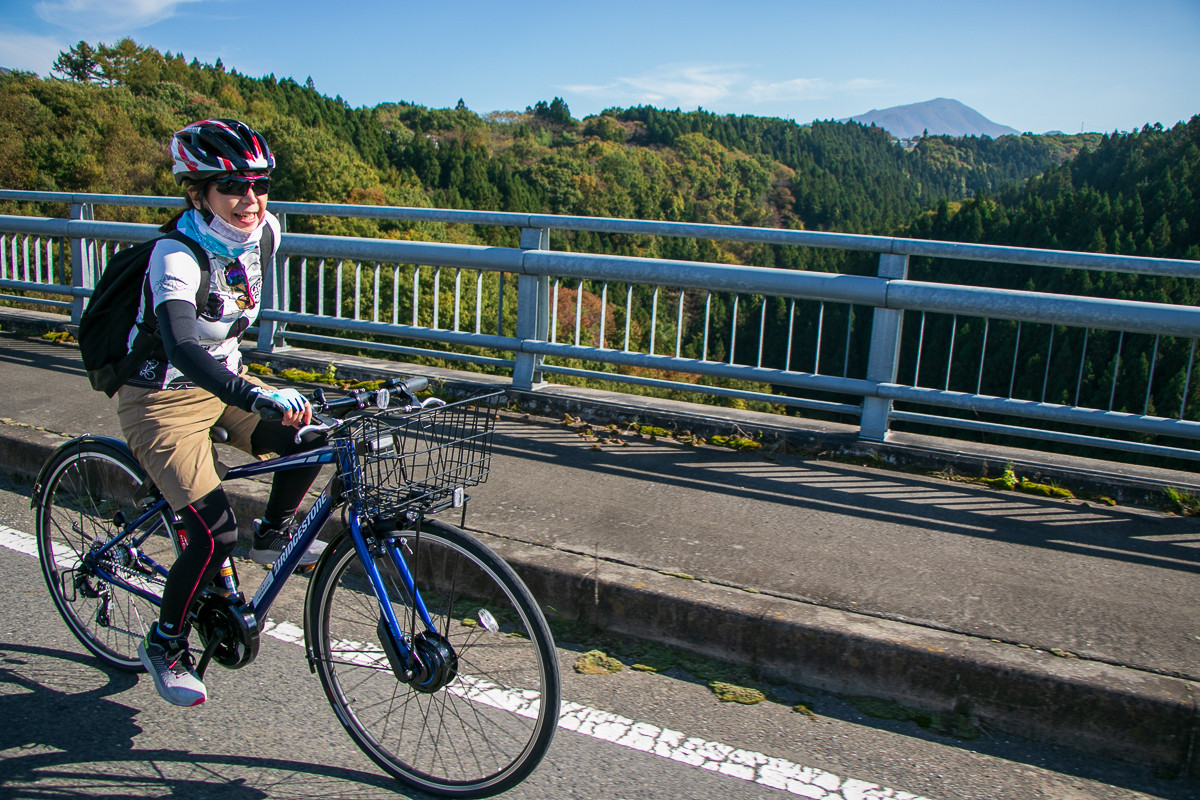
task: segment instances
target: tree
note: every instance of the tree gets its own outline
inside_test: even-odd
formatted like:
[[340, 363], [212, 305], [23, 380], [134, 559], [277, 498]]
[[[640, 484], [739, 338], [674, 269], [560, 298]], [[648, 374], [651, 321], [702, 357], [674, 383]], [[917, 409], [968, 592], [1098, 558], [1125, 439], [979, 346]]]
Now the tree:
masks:
[[538, 101], [532, 109], [533, 116], [542, 121], [558, 125], [573, 127], [575, 123], [571, 116], [567, 103], [560, 97], [555, 97], [553, 101], [548, 104], [544, 101]]
[[53, 72], [73, 81], [83, 83], [91, 82], [106, 87], [125, 85], [137, 92], [144, 90], [163, 79], [163, 72], [169, 62], [154, 47], [141, 47], [133, 40], [127, 37], [111, 47], [102, 43], [95, 48], [82, 41], [68, 51], [60, 53], [52, 68]]
[[96, 81], [98, 77], [99, 66], [94, 49], [86, 41], [80, 41], [75, 46], [64, 52], [60, 52], [52, 67], [51, 71], [63, 79], [82, 83]]
[[103, 77], [111, 84], [124, 84], [137, 93], [144, 91], [159, 81], [166, 61], [154, 47], [141, 47], [133, 40], [127, 37], [111, 47], [99, 46], [98, 53]]
[[625, 130], [613, 116], [607, 115], [601, 115], [588, 118], [583, 132], [585, 136], [596, 136], [603, 140], [620, 143], [624, 142], [626, 138]]

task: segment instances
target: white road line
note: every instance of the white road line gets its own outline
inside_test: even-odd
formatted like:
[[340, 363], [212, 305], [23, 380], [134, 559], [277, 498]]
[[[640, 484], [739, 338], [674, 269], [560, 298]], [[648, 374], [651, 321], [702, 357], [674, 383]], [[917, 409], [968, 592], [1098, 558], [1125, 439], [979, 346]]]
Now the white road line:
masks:
[[0, 545], [15, 551], [36, 557], [37, 553], [36, 541], [34, 537], [21, 531], [5, 526], [0, 524]]
[[[565, 701], [558, 722], [560, 728], [639, 751], [815, 800], [929, 800], [921, 796], [853, 778], [846, 778], [815, 768], [760, 753], [745, 750], [634, 720], [609, 712]], [[34, 536], [0, 524], [0, 546], [36, 557], [37, 550]], [[303, 646], [303, 629], [293, 623], [266, 620], [262, 633], [278, 640]], [[493, 691], [487, 703], [514, 707], [527, 705], [530, 699], [513, 690], [511, 699], [495, 697]]]

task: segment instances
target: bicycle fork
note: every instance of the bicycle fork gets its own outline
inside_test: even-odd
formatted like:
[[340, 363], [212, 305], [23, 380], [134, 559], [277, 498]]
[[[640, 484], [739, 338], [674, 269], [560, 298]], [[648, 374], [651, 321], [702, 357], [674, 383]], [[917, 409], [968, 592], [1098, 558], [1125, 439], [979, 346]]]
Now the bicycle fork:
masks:
[[[380, 606], [380, 615], [376, 631], [391, 670], [397, 679], [424, 693], [434, 693], [457, 678], [458, 660], [457, 655], [447, 639], [438, 632], [416, 586], [414, 577], [402, 549], [412, 556], [414, 552], [408, 540], [412, 537], [395, 534], [379, 539], [377, 544], [368, 543], [356, 520], [351, 526], [356, 548], [363, 543], [360, 555], [365, 551], [364, 563], [370, 563], [367, 572]], [[410, 628], [414, 633], [406, 635], [396, 616], [374, 558], [376, 553], [389, 559], [400, 577], [400, 589], [404, 594], [402, 601], [413, 610]], [[419, 541], [420, 527], [418, 518], [415, 536]], [[423, 630], [415, 632], [419, 622]]]

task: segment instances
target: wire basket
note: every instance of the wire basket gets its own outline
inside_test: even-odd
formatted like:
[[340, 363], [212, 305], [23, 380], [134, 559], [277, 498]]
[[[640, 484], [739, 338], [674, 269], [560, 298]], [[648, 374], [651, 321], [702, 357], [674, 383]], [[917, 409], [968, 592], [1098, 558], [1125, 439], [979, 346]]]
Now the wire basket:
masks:
[[354, 421], [349, 433], [354, 449], [357, 480], [346, 481], [346, 486], [357, 486], [356, 493], [362, 512], [373, 518], [385, 518], [415, 507], [429, 513], [461, 505], [465, 500], [465, 488], [481, 484], [489, 473], [497, 411], [502, 392], [496, 392], [398, 417], [383, 414], [364, 416]]

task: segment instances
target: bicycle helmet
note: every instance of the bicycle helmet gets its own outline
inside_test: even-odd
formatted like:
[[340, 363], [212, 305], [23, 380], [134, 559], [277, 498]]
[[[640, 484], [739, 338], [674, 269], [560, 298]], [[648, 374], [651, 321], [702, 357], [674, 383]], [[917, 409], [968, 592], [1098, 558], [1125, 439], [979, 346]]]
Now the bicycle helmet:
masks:
[[173, 161], [172, 172], [177, 183], [182, 184], [184, 180], [204, 180], [228, 173], [246, 170], [264, 170], [268, 172], [274, 167], [275, 160], [263, 136], [240, 121], [225, 119], [208, 119], [192, 123], [174, 134], [170, 143], [170, 150]]

